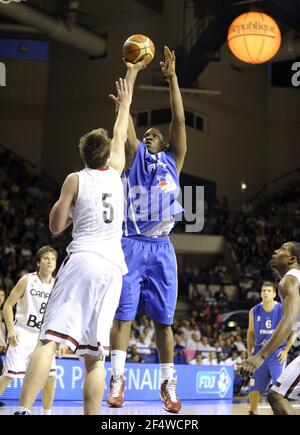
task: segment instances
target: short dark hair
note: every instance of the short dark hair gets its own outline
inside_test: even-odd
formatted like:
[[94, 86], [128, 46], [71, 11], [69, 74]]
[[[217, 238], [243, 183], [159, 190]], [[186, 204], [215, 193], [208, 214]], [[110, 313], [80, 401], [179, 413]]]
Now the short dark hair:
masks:
[[108, 136], [108, 132], [104, 129], [100, 128], [100, 129], [93, 130], [81, 137], [79, 146], [81, 158], [88, 167], [92, 169], [102, 168], [107, 162], [110, 155], [111, 145], [111, 140]]
[[262, 285], [262, 289], [264, 287], [272, 287], [275, 294], [276, 292], [276, 288], [275, 284], [270, 281], [264, 281]]
[[46, 245], [42, 247], [37, 251], [35, 258], [36, 262], [36, 263], [40, 263], [42, 257], [46, 252], [50, 252], [54, 254], [56, 257], [57, 259], [58, 255], [58, 254], [56, 250], [50, 246]]
[[300, 243], [298, 242], [293, 241], [289, 243], [293, 244], [292, 245], [292, 247], [291, 251], [292, 255], [296, 257], [297, 259], [297, 263], [300, 264]]

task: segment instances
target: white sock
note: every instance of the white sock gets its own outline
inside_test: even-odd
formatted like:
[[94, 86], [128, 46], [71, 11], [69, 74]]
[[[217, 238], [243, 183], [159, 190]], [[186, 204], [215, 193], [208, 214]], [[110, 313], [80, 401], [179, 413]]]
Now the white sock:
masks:
[[43, 415], [51, 415], [52, 413], [52, 409], [43, 409]]
[[125, 375], [124, 374], [126, 357], [127, 353], [126, 351], [116, 350], [112, 350], [111, 353], [111, 359], [112, 373], [113, 377], [117, 377]]
[[19, 406], [18, 406], [15, 411], [21, 412], [25, 412], [27, 414], [25, 415], [29, 415], [31, 414], [31, 410], [27, 408]]
[[174, 379], [174, 364], [172, 363], [168, 363], [166, 364], [160, 364], [160, 368], [161, 382], [162, 383], [167, 379]]

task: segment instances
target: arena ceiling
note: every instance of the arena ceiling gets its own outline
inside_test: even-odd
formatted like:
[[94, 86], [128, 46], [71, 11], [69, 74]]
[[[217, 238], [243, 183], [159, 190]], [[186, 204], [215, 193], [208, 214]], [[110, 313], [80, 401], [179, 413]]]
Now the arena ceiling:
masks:
[[163, 12], [163, 1], [141, 0], [27, 0], [26, 4], [54, 17], [66, 19], [68, 15], [75, 23], [95, 32], [101, 34], [103, 28], [107, 26], [117, 24], [123, 22], [135, 20], [139, 21], [144, 18], [150, 17]]

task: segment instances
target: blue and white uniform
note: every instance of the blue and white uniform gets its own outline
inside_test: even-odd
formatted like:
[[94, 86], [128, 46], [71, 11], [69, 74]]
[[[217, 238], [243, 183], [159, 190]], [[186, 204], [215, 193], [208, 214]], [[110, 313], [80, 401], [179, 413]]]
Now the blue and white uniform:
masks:
[[[253, 354], [256, 355], [271, 337], [275, 330], [283, 315], [282, 310], [282, 303], [276, 302], [272, 311], [268, 312], [264, 310], [262, 302], [252, 308], [255, 333], [255, 348]], [[269, 387], [271, 380], [273, 385], [281, 374], [285, 365], [279, 363], [278, 356], [285, 346], [286, 342], [284, 342], [275, 352], [271, 354], [269, 358], [264, 362], [260, 368], [256, 370], [251, 379], [250, 384], [250, 391], [258, 391], [261, 393], [265, 393]]]
[[168, 236], [175, 224], [177, 218], [181, 216], [183, 209], [177, 200], [180, 191], [179, 182], [179, 175], [173, 155], [167, 151], [152, 155], [144, 143], [140, 143], [131, 166], [123, 175], [123, 180], [125, 192], [125, 214], [122, 244], [129, 273], [123, 277], [123, 286], [119, 306], [115, 318], [119, 320], [129, 321], [134, 319], [138, 311], [144, 309], [147, 315], [160, 324], [172, 325], [177, 297], [177, 264], [174, 248], [170, 241]]
[[[278, 393], [287, 399], [300, 401], [300, 355], [298, 355], [284, 370], [280, 377], [276, 381], [274, 385], [272, 386], [272, 390]], [[294, 345], [295, 347], [299, 347], [300, 329], [300, 315], [297, 320], [293, 326], [293, 330], [297, 335], [297, 339]], [[299, 293], [300, 291], [300, 269], [292, 269], [287, 272], [285, 276], [292, 276], [298, 280], [299, 286]]]

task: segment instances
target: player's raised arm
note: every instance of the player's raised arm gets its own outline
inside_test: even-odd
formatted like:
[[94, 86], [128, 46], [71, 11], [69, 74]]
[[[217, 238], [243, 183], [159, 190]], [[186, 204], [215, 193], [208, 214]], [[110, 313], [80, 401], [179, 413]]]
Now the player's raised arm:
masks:
[[[140, 141], [137, 137], [134, 124], [131, 115], [129, 115], [129, 118], [127, 134], [126, 151], [126, 155], [132, 157], [135, 153], [137, 149], [138, 145]], [[127, 67], [127, 71], [125, 79], [131, 88], [133, 94], [134, 87], [138, 73], [147, 66], [146, 59], [144, 59], [139, 62], [135, 64], [128, 62], [124, 61]], [[120, 103], [118, 100], [118, 98], [111, 94], [110, 97], [115, 103], [117, 112], [119, 111], [119, 107]]]
[[113, 137], [111, 144], [111, 153], [109, 161], [109, 165], [119, 172], [121, 174], [125, 166], [125, 143], [127, 139], [127, 134], [129, 118], [129, 112], [132, 99], [132, 89], [131, 85], [127, 83], [126, 79], [120, 79], [116, 82], [117, 96], [109, 95], [115, 101], [118, 106], [118, 113], [114, 128]]
[[24, 275], [17, 283], [15, 287], [12, 290], [4, 305], [3, 312], [4, 318], [8, 333], [7, 338], [9, 344], [13, 346], [17, 346], [19, 340], [18, 335], [14, 327], [13, 308], [16, 304], [23, 296], [26, 289], [27, 283], [27, 279], [28, 281], [27, 275]]
[[162, 71], [166, 78], [168, 79], [170, 91], [170, 99], [172, 115], [172, 121], [170, 127], [169, 137], [170, 141], [170, 147], [169, 149], [172, 153], [176, 161], [178, 172], [180, 173], [184, 164], [184, 160], [187, 150], [187, 143], [184, 108], [181, 94], [176, 73], [176, 58], [174, 50], [171, 52], [168, 47], [165, 46], [164, 51], [165, 57], [165, 61], [160, 63]]
[[74, 204], [77, 196], [78, 190], [78, 183], [79, 183], [77, 174], [73, 173], [68, 175], [68, 176], [63, 183], [59, 200], [55, 203], [50, 213], [49, 218], [49, 228], [52, 234], [56, 235], [61, 233], [72, 223], [72, 219], [70, 216], [70, 212], [71, 208]]

